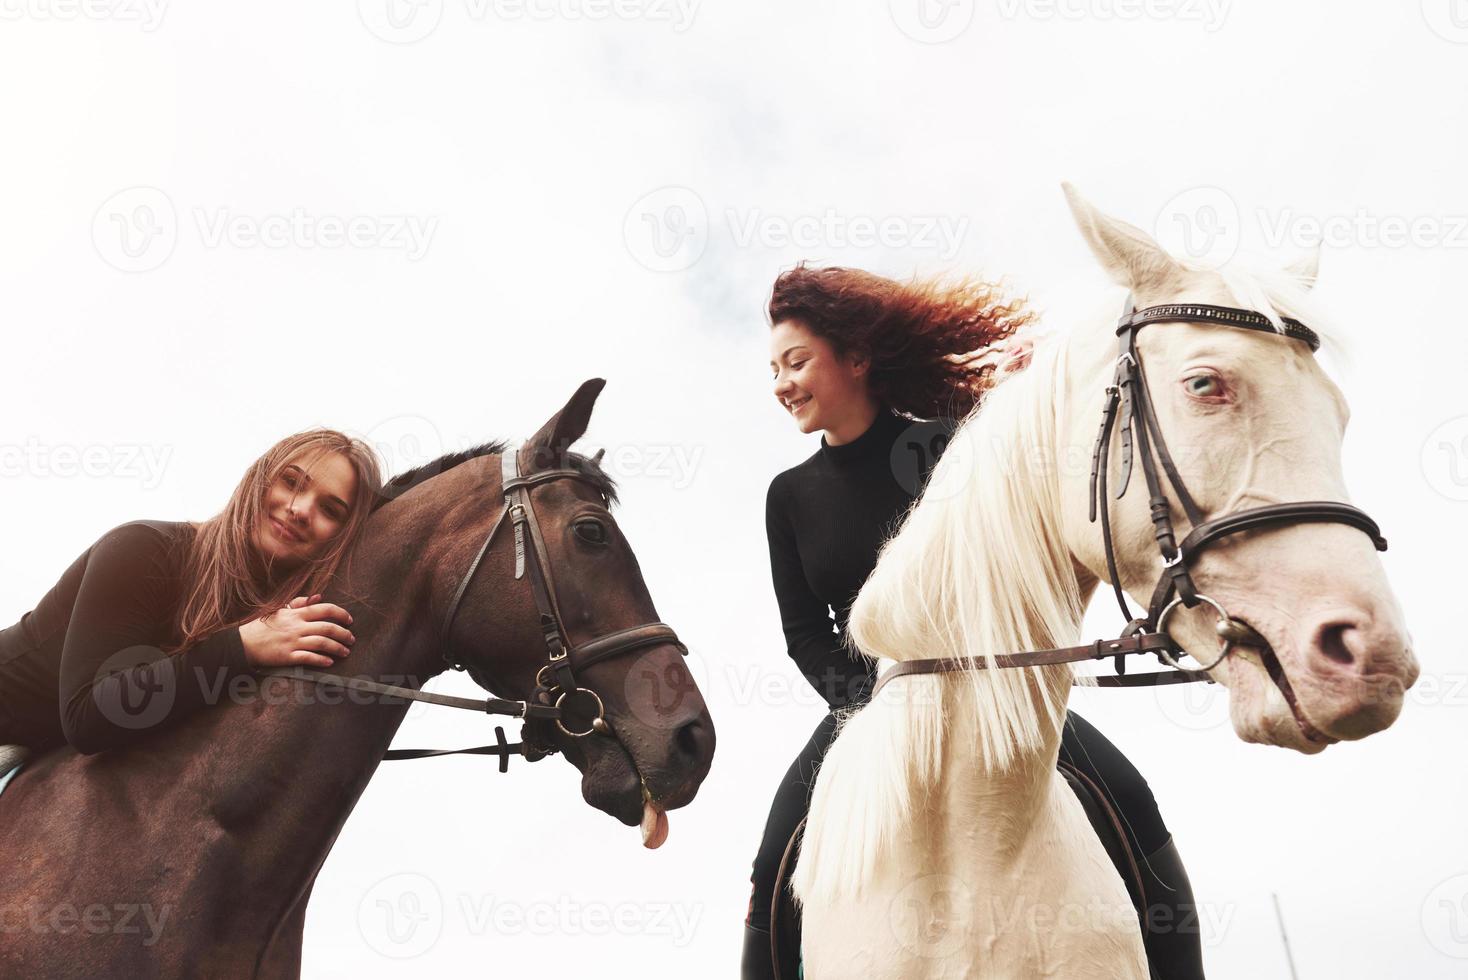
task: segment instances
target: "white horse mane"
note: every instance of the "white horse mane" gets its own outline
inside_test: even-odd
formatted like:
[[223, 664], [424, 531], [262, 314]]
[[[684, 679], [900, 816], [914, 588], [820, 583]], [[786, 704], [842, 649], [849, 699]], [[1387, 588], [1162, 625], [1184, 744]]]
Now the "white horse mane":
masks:
[[[1058, 466], [1090, 463], [1060, 458], [1059, 422], [1065, 415], [1065, 375], [1070, 335], [1040, 337], [1030, 366], [999, 384], [959, 426], [921, 496], [885, 546], [851, 610], [848, 643], [864, 654], [899, 661], [938, 657], [985, 660], [998, 654], [1078, 644], [1085, 603], [1063, 533]], [[1041, 749], [1062, 723], [1073, 671], [1065, 665], [913, 676], [892, 681], [866, 707], [846, 716], [820, 770], [793, 887], [806, 904], [861, 894], [899, 854], [913, 815], [925, 813], [946, 767], [969, 761], [982, 772], [1004, 773]], [[1298, 318], [1325, 336], [1304, 284], [1293, 276], [1228, 267], [1217, 272], [1237, 305], [1264, 313], [1281, 329], [1280, 315]], [[958, 712], [973, 722], [972, 740], [949, 754], [944, 741]]]
[[[928, 488], [880, 553], [877, 564], [853, 605], [848, 627], [853, 644], [866, 654], [898, 660], [940, 657], [987, 659], [998, 653], [1074, 643], [1083, 610], [1077, 582], [1061, 533], [1053, 453], [1060, 414], [1055, 379], [1063, 375], [1065, 344], [1050, 342], [1037, 346], [1031, 366], [997, 386], [958, 428], [930, 477]], [[821, 901], [825, 895], [858, 893], [893, 853], [909, 814], [922, 811], [943, 770], [949, 713], [964, 712], [977, 720], [980, 764], [995, 770], [1005, 769], [1060, 722], [1072, 670], [1062, 667], [971, 671], [896, 680], [860, 711], [846, 717], [822, 767], [812, 801], [810, 820], [822, 832], [807, 833], [794, 883], [802, 902]]]

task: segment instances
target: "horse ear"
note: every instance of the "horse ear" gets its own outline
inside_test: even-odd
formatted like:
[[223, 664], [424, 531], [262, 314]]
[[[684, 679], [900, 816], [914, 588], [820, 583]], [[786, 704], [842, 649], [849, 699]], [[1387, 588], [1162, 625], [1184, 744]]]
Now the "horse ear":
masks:
[[1135, 293], [1148, 292], [1185, 270], [1151, 238], [1139, 228], [1104, 214], [1095, 208], [1069, 183], [1062, 183], [1062, 188], [1073, 215], [1084, 238], [1113, 281]]
[[1289, 264], [1285, 271], [1307, 289], [1312, 289], [1318, 276], [1321, 251], [1321, 247], [1318, 242], [1306, 255]]
[[571, 445], [584, 435], [596, 400], [606, 383], [604, 379], [592, 378], [583, 383], [571, 397], [564, 407], [549, 419], [526, 444], [530, 457], [530, 468], [534, 470], [554, 468], [565, 464], [565, 456]]

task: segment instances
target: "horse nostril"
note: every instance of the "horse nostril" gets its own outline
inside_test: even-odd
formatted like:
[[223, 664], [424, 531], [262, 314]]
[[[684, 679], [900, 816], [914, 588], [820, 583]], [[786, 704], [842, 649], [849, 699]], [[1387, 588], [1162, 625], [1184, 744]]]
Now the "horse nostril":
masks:
[[705, 750], [705, 744], [708, 739], [703, 722], [696, 719], [681, 726], [675, 734], [675, 745], [677, 750], [681, 755], [690, 760], [698, 760], [703, 757]]
[[1320, 629], [1317, 644], [1318, 649], [1331, 661], [1342, 666], [1352, 666], [1355, 662], [1355, 655], [1350, 651], [1346, 636], [1356, 628], [1352, 623], [1330, 623]]

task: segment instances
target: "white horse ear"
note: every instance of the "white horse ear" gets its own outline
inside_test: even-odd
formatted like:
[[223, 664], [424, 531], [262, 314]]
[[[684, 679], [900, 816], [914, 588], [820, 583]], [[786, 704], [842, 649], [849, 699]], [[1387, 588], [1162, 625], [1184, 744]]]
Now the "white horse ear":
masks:
[[1306, 255], [1289, 264], [1286, 268], [1288, 274], [1298, 280], [1307, 289], [1313, 288], [1318, 275], [1321, 252], [1321, 247], [1318, 242]]
[[1141, 229], [1102, 213], [1085, 200], [1071, 184], [1064, 182], [1062, 187], [1071, 211], [1084, 238], [1113, 281], [1135, 293], [1144, 292], [1183, 272], [1183, 268]]

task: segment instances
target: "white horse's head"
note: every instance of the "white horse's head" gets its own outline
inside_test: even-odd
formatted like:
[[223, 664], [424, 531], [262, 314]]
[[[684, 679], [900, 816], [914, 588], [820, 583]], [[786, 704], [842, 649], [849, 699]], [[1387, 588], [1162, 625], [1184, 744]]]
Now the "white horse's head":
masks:
[[[1263, 638], [1265, 644], [1236, 645], [1211, 674], [1229, 688], [1232, 722], [1240, 738], [1315, 753], [1336, 740], [1361, 738], [1391, 725], [1419, 671], [1401, 615], [1370, 537], [1355, 527], [1337, 523], [1276, 524], [1211, 543], [1192, 566], [1195, 585]], [[1136, 337], [1161, 431], [1184, 484], [1206, 519], [1265, 504], [1305, 501], [1347, 501], [1340, 453], [1349, 409], [1304, 342], [1281, 335], [1225, 326], [1178, 322], [1147, 326]], [[1314, 260], [1285, 274], [1259, 275], [1191, 268], [1168, 255], [1143, 231], [1098, 212], [1067, 185], [1066, 193], [1082, 234], [1111, 277], [1133, 294], [1137, 308], [1176, 302], [1250, 308], [1277, 322], [1286, 315], [1320, 329], [1307, 301]], [[1072, 338], [1061, 440], [1087, 461], [1119, 352], [1112, 320]], [[1125, 494], [1109, 503], [1121, 581], [1129, 596], [1146, 606], [1163, 569], [1138, 460]], [[1066, 536], [1087, 584], [1109, 578], [1099, 526], [1088, 521], [1089, 473], [1084, 466], [1070, 466], [1063, 477]], [[1220, 648], [1212, 607], [1201, 605], [1172, 615], [1166, 629], [1196, 660], [1212, 663]], [[1179, 541], [1190, 527], [1163, 476]], [[1114, 488], [1121, 469], [1114, 441], [1110, 474]]]

